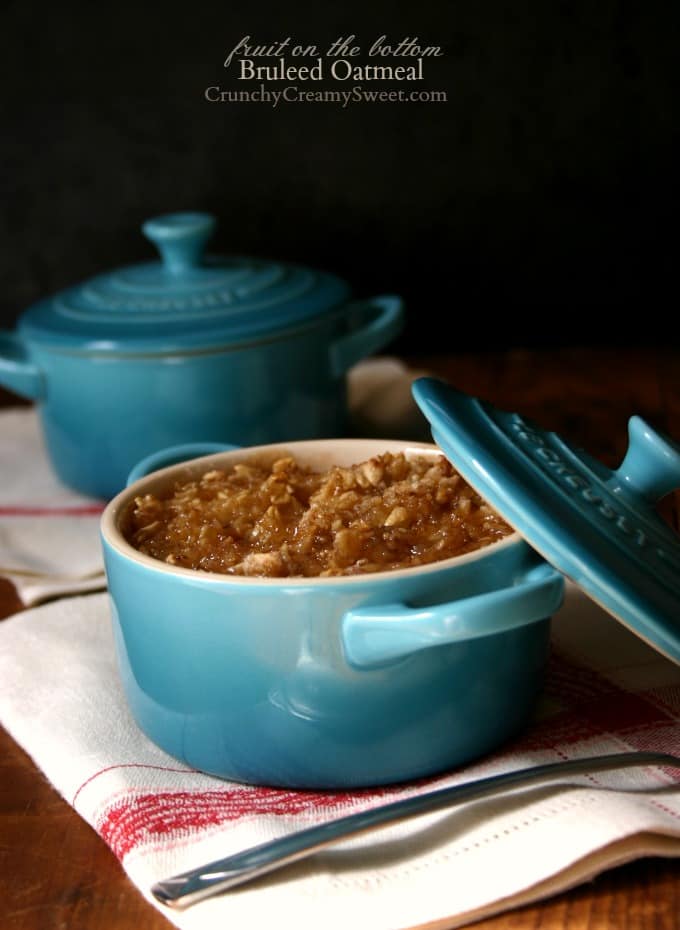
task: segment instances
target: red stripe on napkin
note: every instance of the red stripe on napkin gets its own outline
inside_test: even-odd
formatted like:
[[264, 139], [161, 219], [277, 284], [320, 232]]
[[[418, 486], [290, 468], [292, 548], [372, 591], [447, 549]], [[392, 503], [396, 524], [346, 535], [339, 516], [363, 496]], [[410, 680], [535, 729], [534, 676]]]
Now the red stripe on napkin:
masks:
[[132, 794], [109, 807], [97, 830], [120, 860], [134, 848], [158, 840], [216, 826], [243, 818], [264, 815], [286, 816], [305, 814], [331, 808], [343, 813], [358, 806], [358, 802], [381, 800], [387, 795], [399, 795], [399, 790], [380, 789], [348, 793], [298, 791], [246, 786], [231, 786], [222, 790], [203, 792], [178, 791]]
[[554, 652], [551, 658], [545, 689], [546, 695], [554, 700], [557, 706], [548, 718], [535, 724], [522, 739], [520, 747], [534, 750], [545, 750], [567, 746], [607, 734], [615, 736], [633, 749], [655, 750], [673, 753], [680, 750], [680, 703], [680, 690], [675, 686], [635, 692], [627, 690], [591, 669], [573, 664]]
[[75, 517], [100, 515], [105, 508], [105, 504], [94, 504], [92, 505], [64, 506], [59, 507], [5, 506], [0, 506], [0, 517], [25, 517], [48, 516], [75, 516]]

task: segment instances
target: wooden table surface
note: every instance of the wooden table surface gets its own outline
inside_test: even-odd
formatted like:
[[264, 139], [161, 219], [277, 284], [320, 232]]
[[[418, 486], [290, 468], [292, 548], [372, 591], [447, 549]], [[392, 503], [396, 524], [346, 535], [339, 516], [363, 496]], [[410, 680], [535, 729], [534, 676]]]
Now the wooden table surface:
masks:
[[[55, 792], [25, 754], [4, 731], [0, 730], [0, 929], [7, 930], [127, 930], [143, 926], [144, 930], [163, 930], [171, 924], [140, 897], [105, 844]], [[611, 465], [618, 464], [626, 448], [628, 415], [638, 412], [656, 427], [680, 438], [680, 351], [670, 348], [594, 349], [590, 348], [479, 354], [411, 359], [411, 363], [441, 375], [466, 392], [483, 396], [499, 406], [516, 410], [578, 443]], [[550, 899], [474, 925], [485, 930], [680, 930], [680, 860], [647, 859], [607, 872], [594, 881]], [[0, 579], [0, 618], [21, 610], [21, 605], [9, 583]], [[677, 494], [662, 504], [663, 515], [678, 528], [680, 508]], [[0, 402], [17, 402], [6, 394]]]

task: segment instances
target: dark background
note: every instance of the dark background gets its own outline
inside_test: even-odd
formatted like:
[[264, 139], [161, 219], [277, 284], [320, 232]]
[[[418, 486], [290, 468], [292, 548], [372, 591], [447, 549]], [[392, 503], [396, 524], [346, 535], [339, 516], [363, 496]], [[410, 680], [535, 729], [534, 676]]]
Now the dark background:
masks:
[[[422, 352], [481, 346], [677, 341], [677, 117], [675, 99], [680, 10], [676, 2], [444, 2], [366, 2], [326, 9], [320, 4], [30, 4], [12, 1], [3, 11], [0, 260], [0, 321], [7, 326], [34, 300], [105, 269], [151, 257], [151, 248], [137, 230], [147, 216], [183, 209], [206, 209], [221, 219], [214, 249], [282, 258], [324, 267], [350, 279], [357, 293], [398, 292], [408, 300], [408, 325], [396, 348]], [[227, 52], [245, 33], [260, 43], [284, 39], [327, 46], [336, 37], [354, 33], [364, 48], [382, 33], [394, 42], [409, 35], [444, 49], [444, 58], [426, 60], [424, 89], [447, 91], [448, 103], [354, 105], [345, 110], [326, 104], [248, 105], [206, 103], [206, 86], [244, 87], [221, 66]], [[442, 337], [442, 324], [452, 321], [451, 336]]]

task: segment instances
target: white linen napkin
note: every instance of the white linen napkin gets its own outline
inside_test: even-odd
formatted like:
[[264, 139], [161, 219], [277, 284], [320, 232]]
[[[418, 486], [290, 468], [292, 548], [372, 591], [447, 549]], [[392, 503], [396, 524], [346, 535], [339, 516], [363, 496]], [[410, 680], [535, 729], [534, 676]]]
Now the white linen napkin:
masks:
[[[47, 458], [35, 409], [30, 406], [0, 411], [0, 575], [11, 579], [23, 604], [30, 606], [58, 596], [102, 589], [105, 582], [99, 539], [99, 519], [103, 503], [80, 495], [62, 485], [53, 472]], [[416, 374], [395, 358], [378, 357], [358, 363], [348, 376], [348, 392], [353, 434], [380, 437], [425, 439], [429, 437], [427, 423], [411, 397], [410, 386]]]
[[653, 749], [680, 754], [680, 669], [635, 638], [578, 592], [570, 588], [565, 606], [554, 620], [553, 651], [545, 692], [535, 722], [522, 737], [478, 762], [435, 778], [398, 787], [350, 792], [303, 792], [237, 785], [190, 770], [147, 741], [132, 721], [118, 682], [106, 594], [64, 599], [17, 615], [0, 624], [0, 720], [61, 793], [113, 849], [137, 888], [176, 925], [187, 930], [276, 926], [280, 930], [346, 930], [348, 925], [383, 930], [454, 927], [566, 889], [606, 869], [643, 855], [680, 856], [680, 769], [645, 768], [605, 774], [513, 792], [504, 797], [471, 803], [347, 841], [289, 869], [177, 913], [163, 908], [149, 895], [153, 882], [322, 820], [403, 795], [543, 762], [636, 749]]
[[99, 534], [99, 522], [104, 503], [83, 496], [64, 486], [53, 472], [45, 452], [36, 410], [30, 406], [0, 410], [0, 574], [12, 581], [21, 600], [28, 606], [59, 595], [100, 589], [105, 586]]

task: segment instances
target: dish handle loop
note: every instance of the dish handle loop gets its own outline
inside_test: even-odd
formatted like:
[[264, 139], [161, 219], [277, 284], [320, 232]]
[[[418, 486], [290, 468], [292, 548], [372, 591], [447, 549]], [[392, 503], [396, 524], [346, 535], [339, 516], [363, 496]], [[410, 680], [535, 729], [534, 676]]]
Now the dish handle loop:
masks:
[[20, 396], [33, 400], [41, 400], [45, 394], [45, 383], [43, 375], [39, 368], [31, 361], [23, 344], [13, 333], [0, 330], [0, 384]]
[[133, 467], [128, 476], [126, 486], [128, 487], [138, 480], [157, 470], [176, 464], [206, 455], [238, 449], [240, 446], [224, 443], [196, 442], [168, 447], [146, 456]]
[[359, 607], [346, 612], [342, 624], [342, 641], [346, 659], [351, 666], [360, 669], [381, 666], [426, 648], [451, 644], [504, 632], [550, 617], [561, 605], [564, 593], [563, 577], [547, 563], [542, 563], [509, 587], [464, 598], [450, 603], [420, 608], [412, 608], [400, 603]]
[[346, 309], [346, 314], [350, 321], [353, 316], [360, 313], [362, 317], [366, 317], [366, 311], [373, 311], [368, 320], [361, 323], [333, 342], [330, 346], [330, 364], [333, 375], [340, 378], [356, 363], [382, 348], [398, 335], [404, 324], [404, 305], [401, 297], [384, 295], [350, 303]]

